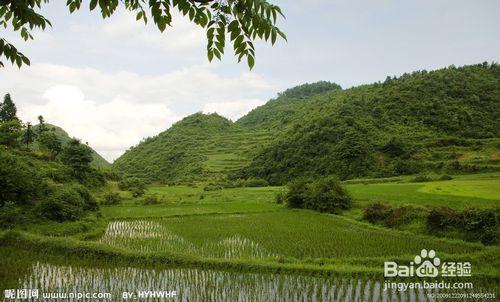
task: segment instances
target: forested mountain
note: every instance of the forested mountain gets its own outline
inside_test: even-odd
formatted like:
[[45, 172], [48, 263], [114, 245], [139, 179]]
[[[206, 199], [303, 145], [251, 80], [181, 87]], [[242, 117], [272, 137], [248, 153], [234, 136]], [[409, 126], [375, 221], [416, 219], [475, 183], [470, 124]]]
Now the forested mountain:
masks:
[[255, 109], [235, 123], [216, 115], [195, 114], [178, 123], [156, 137], [142, 142], [117, 160], [115, 166], [123, 172], [153, 181], [191, 180], [208, 181], [223, 178], [263, 178], [274, 184], [281, 184], [295, 177], [335, 174], [343, 179], [362, 177], [377, 177], [433, 171], [440, 173], [453, 173], [498, 170], [500, 153], [500, 67], [496, 64], [480, 64], [457, 68], [453, 66], [435, 71], [419, 71], [397, 77], [389, 77], [383, 82], [342, 90], [338, 85], [325, 82], [302, 85], [288, 90], [266, 104]]
[[[54, 133], [60, 140], [63, 145], [71, 140], [71, 138], [66, 131], [59, 127], [51, 124], [45, 124], [45, 125], [49, 131]], [[91, 164], [95, 167], [106, 167], [110, 166], [110, 163], [105, 160], [102, 156], [95, 151], [96, 150], [90, 149], [92, 150], [92, 154], [93, 160]], [[31, 148], [35, 150], [39, 148], [40, 148], [38, 141], [35, 140], [32, 145]], [[35, 125], [33, 128], [35, 132], [39, 132], [39, 125]]]

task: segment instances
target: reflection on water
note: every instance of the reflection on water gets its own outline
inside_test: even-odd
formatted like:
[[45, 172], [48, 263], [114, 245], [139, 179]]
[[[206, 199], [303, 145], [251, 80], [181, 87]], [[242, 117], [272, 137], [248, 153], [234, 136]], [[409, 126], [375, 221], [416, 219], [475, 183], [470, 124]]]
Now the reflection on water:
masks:
[[[112, 301], [121, 301], [123, 292], [132, 292], [136, 294], [140, 291], [177, 291], [177, 296], [172, 299], [142, 298], [137, 301], [301, 301], [434, 301], [428, 297], [429, 291], [419, 290], [409, 290], [403, 293], [396, 291], [383, 291], [383, 283], [368, 279], [355, 279], [332, 277], [318, 277], [278, 274], [243, 273], [211, 270], [174, 268], [160, 270], [136, 268], [101, 268], [55, 265], [39, 262], [35, 262], [30, 273], [19, 279], [19, 288], [38, 289], [40, 297], [43, 292], [86, 293], [95, 292], [107, 292], [112, 294]], [[81, 299], [77, 301], [89, 301], [89, 299]]]

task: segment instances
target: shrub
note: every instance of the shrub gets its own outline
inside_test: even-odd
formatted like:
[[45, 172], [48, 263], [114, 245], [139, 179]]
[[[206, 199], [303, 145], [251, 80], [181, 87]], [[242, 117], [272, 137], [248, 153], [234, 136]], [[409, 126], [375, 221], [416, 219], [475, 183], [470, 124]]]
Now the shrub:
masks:
[[84, 210], [89, 211], [94, 211], [98, 210], [99, 206], [97, 202], [87, 188], [81, 185], [73, 185], [72, 188], [80, 195], [84, 202]]
[[151, 195], [144, 197], [141, 202], [142, 204], [147, 205], [158, 204], [159, 202], [159, 200], [157, 196], [155, 195]]
[[11, 202], [5, 202], [0, 208], [0, 227], [3, 228], [11, 228], [13, 227], [20, 222], [21, 219], [20, 212], [18, 208], [15, 203]]
[[490, 209], [484, 209], [470, 208], [462, 211], [458, 211], [448, 208], [441, 208], [437, 209], [433, 209], [429, 214], [427, 218], [427, 225], [429, 232], [433, 232], [445, 230], [452, 230], [465, 233], [466, 237], [472, 240], [478, 239], [485, 244], [493, 244], [497, 241], [498, 225], [498, 210]]
[[421, 165], [416, 161], [414, 160], [400, 159], [398, 159], [394, 161], [394, 174], [399, 175], [405, 175], [414, 174], [420, 172], [422, 169]]
[[137, 187], [134, 187], [130, 189], [131, 192], [133, 197], [136, 198], [141, 196], [145, 194], [145, 189]]
[[305, 179], [299, 179], [290, 182], [287, 187], [288, 187], [287, 193], [285, 194], [285, 198], [287, 205], [291, 208], [304, 208], [307, 199], [308, 183]]
[[279, 192], [275, 195], [275, 202], [278, 204], [283, 204], [285, 201], [285, 193], [281, 191]]
[[101, 204], [106, 205], [114, 205], [119, 204], [121, 203], [123, 199], [119, 193], [115, 192], [110, 192], [106, 194], [105, 194], [103, 199], [101, 202]]
[[248, 178], [244, 183], [245, 186], [248, 187], [262, 187], [269, 186], [269, 184], [267, 180], [259, 178]]
[[75, 220], [81, 217], [84, 211], [85, 202], [78, 192], [71, 188], [59, 187], [46, 199], [39, 204], [39, 212], [41, 216], [50, 220], [58, 221], [60, 222], [68, 220]]
[[222, 188], [222, 186], [213, 184], [210, 184], [206, 186], [202, 189], [205, 191], [212, 191], [221, 190]]
[[364, 210], [363, 218], [371, 223], [384, 222], [390, 214], [391, 210], [390, 206], [384, 203], [378, 202], [374, 202], [376, 203], [369, 204]]
[[369, 205], [365, 208], [363, 218], [368, 221], [372, 223], [380, 223], [388, 227], [394, 228], [403, 225], [407, 224], [411, 222], [419, 216], [419, 211], [416, 207], [408, 206], [392, 207], [383, 203], [377, 202]]
[[313, 182], [309, 182], [303, 179], [296, 180], [289, 183], [287, 192], [284, 196], [284, 199], [289, 207], [294, 208], [305, 208], [323, 212], [334, 213], [338, 213], [342, 210], [349, 209], [352, 205], [352, 201], [346, 190], [342, 187], [337, 179], [333, 177], [326, 177]]
[[497, 220], [497, 215], [491, 210], [483, 210], [475, 208], [470, 208], [465, 210], [461, 213], [463, 224], [464, 230], [472, 232], [480, 232], [485, 230], [490, 229], [496, 228], [498, 223]]
[[45, 189], [46, 183], [42, 181], [39, 172], [27, 161], [23, 158], [0, 150], [0, 207], [3, 203], [3, 201], [13, 201], [17, 204], [27, 204], [31, 203], [35, 200], [41, 198]]
[[458, 225], [460, 220], [457, 211], [447, 207], [443, 207], [439, 208], [433, 209], [429, 212], [427, 219], [427, 225], [428, 229], [432, 232], [432, 231], [443, 230], [450, 227]]
[[306, 208], [316, 210], [322, 212], [334, 213], [338, 214], [341, 210], [346, 210], [352, 207], [352, 200], [347, 191], [343, 188], [338, 180], [332, 177], [329, 177], [320, 179], [310, 185], [308, 196], [306, 204]]
[[146, 185], [145, 185], [144, 181], [136, 177], [129, 177], [121, 180], [118, 184], [118, 186], [120, 190], [129, 190], [133, 188], [141, 188], [145, 189]]
[[417, 176], [412, 179], [411, 178], [411, 182], [426, 182], [434, 180], [429, 176], [427, 175], [419, 175]]
[[453, 177], [447, 174], [445, 174], [441, 176], [440, 175], [439, 180], [443, 181], [450, 180], [454, 179], [453, 178]]
[[418, 213], [417, 209], [411, 206], [400, 206], [402, 207], [397, 207], [390, 210], [390, 212], [388, 216], [385, 220], [385, 225], [388, 227], [394, 228], [399, 226], [408, 224], [418, 217]]

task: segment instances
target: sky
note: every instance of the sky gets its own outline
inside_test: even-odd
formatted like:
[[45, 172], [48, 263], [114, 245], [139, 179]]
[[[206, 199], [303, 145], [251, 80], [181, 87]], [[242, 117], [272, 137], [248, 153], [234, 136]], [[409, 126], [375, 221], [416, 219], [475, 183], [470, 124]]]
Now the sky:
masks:
[[207, 63], [205, 32], [180, 15], [175, 13], [172, 27], [161, 33], [151, 23], [146, 26], [125, 10], [118, 10], [111, 18], [103, 20], [97, 11], [90, 13], [86, 7], [71, 15], [63, 1], [53, 0], [40, 11], [54, 24], [52, 28], [34, 32], [35, 41], [22, 42], [17, 33], [2, 28], [0, 35], [15, 45], [30, 58], [32, 65], [21, 69], [8, 65], [0, 71], [0, 95], [10, 93], [18, 108], [18, 114], [22, 120], [36, 123], [38, 115], [43, 115], [46, 121], [64, 128], [70, 135], [82, 139], [111, 162], [143, 138], [156, 135], [184, 117], [196, 112], [216, 112], [235, 121], [255, 107], [262, 105], [281, 91], [299, 84], [324, 80], [338, 83], [345, 88], [379, 81], [391, 76], [422, 69], [432, 70], [453, 64], [457, 66], [482, 62], [500, 61], [500, 0], [467, 1], [459, 0], [292, 0], [267, 0], [280, 6], [287, 18], [278, 24], [288, 36], [288, 42], [280, 41], [273, 47], [263, 43], [257, 43], [256, 65], [251, 72], [245, 64], [239, 64], [229, 49], [221, 62]]

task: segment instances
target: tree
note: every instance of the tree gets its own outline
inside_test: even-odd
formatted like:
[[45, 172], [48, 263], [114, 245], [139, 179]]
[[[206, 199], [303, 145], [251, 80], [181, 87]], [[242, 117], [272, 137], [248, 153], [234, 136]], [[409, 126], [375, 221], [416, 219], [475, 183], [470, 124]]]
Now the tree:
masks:
[[287, 187], [288, 187], [287, 193], [285, 195], [285, 200], [287, 201], [287, 205], [291, 208], [303, 208], [307, 200], [307, 194], [309, 182], [304, 179], [297, 179], [288, 183]]
[[15, 119], [15, 120], [0, 122], [0, 145], [4, 145], [10, 147], [14, 147], [18, 146], [19, 142], [18, 140], [21, 135], [22, 128], [22, 124], [19, 120]]
[[27, 160], [10, 152], [0, 150], [0, 207], [7, 201], [11, 201], [17, 204], [28, 204], [32, 203], [40, 197], [45, 190], [45, 184], [38, 170]]
[[[265, 0], [248, 0], [244, 1], [236, 0], [217, 1], [213, 0], [131, 0], [113, 1], [89, 0], [89, 9], [92, 11], [98, 8], [103, 18], [112, 17], [119, 5], [123, 5], [125, 9], [136, 13], [136, 20], [141, 20], [147, 23], [150, 17], [158, 29], [163, 33], [172, 23], [172, 11], [175, 9], [192, 22], [205, 29], [207, 38], [207, 53], [209, 62], [215, 57], [220, 60], [225, 50], [226, 35], [229, 36], [239, 62], [244, 56], [250, 68], [254, 66], [255, 52], [253, 42], [258, 38], [274, 45], [278, 36], [286, 40], [286, 36], [276, 25], [278, 15], [284, 17], [280, 7], [272, 4]], [[35, 28], [44, 29], [51, 24], [49, 20], [35, 11], [41, 9], [43, 4], [47, 3], [51, 0], [34, 0], [28, 1], [0, 0], [0, 25], [7, 27], [10, 23], [13, 29], [18, 32], [25, 41], [33, 39], [30, 31]], [[30, 65], [29, 59], [6, 40], [0, 38], [0, 54], [20, 68], [23, 64]], [[82, 7], [83, 0], [67, 0], [67, 5], [71, 14]], [[1, 61], [0, 66], [4, 66]]]
[[38, 134], [41, 134], [43, 132], [48, 130], [48, 129], [45, 123], [44, 119], [42, 115], [39, 115], [38, 117], [39, 123], [37, 131], [38, 131]]
[[12, 147], [16, 146], [18, 143], [18, 139], [21, 134], [22, 125], [17, 116], [17, 110], [15, 105], [10, 96], [10, 94], [6, 94], [2, 103], [0, 103], [0, 144]]
[[26, 126], [26, 129], [23, 135], [22, 139], [24, 144], [26, 144], [26, 147], [29, 147], [30, 144], [33, 143], [35, 137], [35, 133], [33, 130], [33, 128], [30, 122], [28, 122]]
[[54, 131], [44, 131], [39, 134], [38, 139], [41, 148], [46, 150], [47, 151], [51, 154], [52, 158], [54, 158], [61, 152], [62, 148], [62, 142], [61, 140]]
[[2, 122], [6, 122], [16, 120], [18, 119], [16, 113], [17, 115], [17, 109], [14, 103], [11, 98], [10, 94], [6, 94], [4, 97], [4, 101], [0, 105], [0, 121]]
[[93, 159], [92, 155], [92, 151], [89, 147], [85, 145], [80, 143], [80, 140], [73, 138], [62, 148], [61, 155], [61, 161], [65, 164], [70, 167], [74, 170], [75, 174], [80, 175], [90, 170], [90, 164]]
[[311, 184], [309, 188], [307, 201], [305, 207], [311, 209], [318, 211], [339, 214], [342, 210], [346, 210], [352, 207], [352, 199], [340, 183], [335, 177], [328, 177], [319, 179]]

